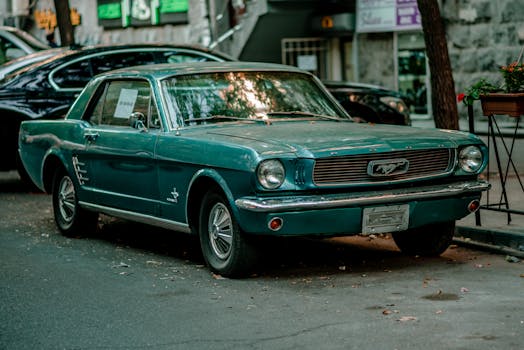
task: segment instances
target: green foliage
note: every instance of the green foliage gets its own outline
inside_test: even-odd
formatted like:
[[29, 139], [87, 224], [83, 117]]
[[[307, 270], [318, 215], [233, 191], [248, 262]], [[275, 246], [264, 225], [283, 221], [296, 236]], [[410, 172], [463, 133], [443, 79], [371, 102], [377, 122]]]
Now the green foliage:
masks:
[[505, 87], [505, 92], [511, 93], [520, 92], [524, 92], [524, 63], [514, 62], [506, 66], [502, 66], [500, 69], [504, 79]]
[[481, 95], [494, 92], [500, 92], [501, 88], [484, 79], [481, 79], [475, 83], [468, 88], [462, 98], [462, 102], [467, 105], [472, 105], [475, 100], [479, 100]]

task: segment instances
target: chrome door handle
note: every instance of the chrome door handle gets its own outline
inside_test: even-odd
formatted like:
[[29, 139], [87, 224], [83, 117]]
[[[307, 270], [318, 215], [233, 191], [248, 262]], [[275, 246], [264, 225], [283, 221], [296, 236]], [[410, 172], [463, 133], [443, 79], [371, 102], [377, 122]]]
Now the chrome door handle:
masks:
[[89, 131], [84, 133], [84, 138], [88, 141], [92, 142], [96, 140], [98, 138], [99, 134], [97, 132], [91, 131], [93, 132]]

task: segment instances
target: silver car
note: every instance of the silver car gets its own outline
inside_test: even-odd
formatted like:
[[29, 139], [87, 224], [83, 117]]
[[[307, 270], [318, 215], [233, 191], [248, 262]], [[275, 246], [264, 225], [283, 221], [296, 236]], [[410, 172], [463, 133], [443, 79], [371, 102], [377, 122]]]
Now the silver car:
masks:
[[50, 48], [48, 45], [40, 41], [35, 37], [28, 33], [15, 27], [4, 26], [0, 26], [0, 65], [11, 60], [31, 53]]

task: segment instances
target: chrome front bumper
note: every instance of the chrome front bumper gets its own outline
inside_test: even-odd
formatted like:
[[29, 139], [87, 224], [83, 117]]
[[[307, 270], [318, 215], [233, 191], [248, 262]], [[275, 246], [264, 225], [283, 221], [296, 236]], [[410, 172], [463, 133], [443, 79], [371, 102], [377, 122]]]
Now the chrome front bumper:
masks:
[[488, 182], [480, 180], [473, 181], [457, 182], [451, 184], [406, 188], [383, 191], [374, 191], [324, 195], [302, 196], [273, 197], [267, 198], [245, 197], [234, 201], [238, 208], [255, 212], [276, 212], [310, 210], [354, 206], [378, 205], [383, 204], [403, 202], [415, 200], [426, 200], [431, 199], [457, 196], [489, 190], [491, 186]]

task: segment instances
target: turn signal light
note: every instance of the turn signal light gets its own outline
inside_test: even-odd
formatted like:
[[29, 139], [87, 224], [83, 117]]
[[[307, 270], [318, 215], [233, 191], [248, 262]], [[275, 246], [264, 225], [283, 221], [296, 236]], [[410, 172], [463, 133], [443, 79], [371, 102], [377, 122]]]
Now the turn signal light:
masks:
[[269, 221], [268, 226], [272, 231], [276, 231], [280, 230], [283, 225], [283, 221], [281, 218], [277, 217], [276, 217], [274, 218], [273, 218]]
[[480, 205], [480, 204], [479, 200], [472, 200], [468, 205], [468, 209], [471, 213], [475, 212], [479, 209]]

